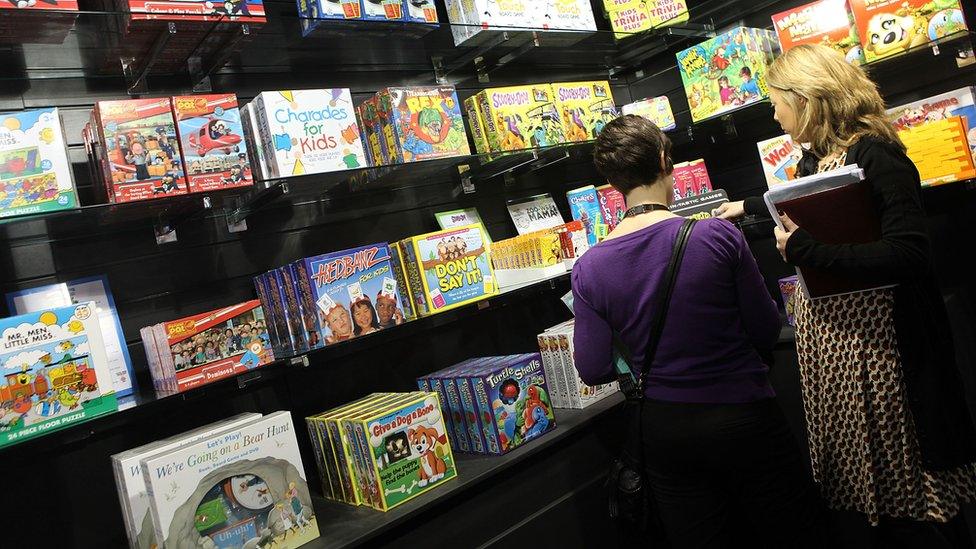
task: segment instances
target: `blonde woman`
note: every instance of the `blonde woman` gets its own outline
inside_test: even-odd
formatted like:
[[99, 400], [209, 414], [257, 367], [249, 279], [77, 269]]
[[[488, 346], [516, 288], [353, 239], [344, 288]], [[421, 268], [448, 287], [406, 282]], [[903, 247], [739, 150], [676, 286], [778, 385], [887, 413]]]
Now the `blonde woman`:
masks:
[[[951, 547], [950, 528], [936, 526], [956, 517], [961, 503], [976, 500], [976, 433], [964, 401], [946, 311], [933, 274], [917, 170], [905, 153], [905, 148], [885, 116], [883, 100], [861, 68], [846, 63], [842, 55], [824, 46], [798, 46], [781, 55], [766, 75], [777, 122], [798, 142], [810, 144], [799, 166], [799, 175], [807, 175], [854, 163], [863, 168], [882, 222], [881, 240], [864, 244], [830, 245], [819, 242], [787, 218], [783, 219], [786, 230], [774, 230], [780, 252], [790, 265], [815, 268], [895, 287], [813, 300], [798, 295], [796, 306], [797, 347], [814, 475], [830, 507], [864, 512], [872, 525], [882, 524], [881, 536], [898, 535], [890, 546]], [[760, 198], [727, 204], [719, 213], [725, 219], [766, 212]]]

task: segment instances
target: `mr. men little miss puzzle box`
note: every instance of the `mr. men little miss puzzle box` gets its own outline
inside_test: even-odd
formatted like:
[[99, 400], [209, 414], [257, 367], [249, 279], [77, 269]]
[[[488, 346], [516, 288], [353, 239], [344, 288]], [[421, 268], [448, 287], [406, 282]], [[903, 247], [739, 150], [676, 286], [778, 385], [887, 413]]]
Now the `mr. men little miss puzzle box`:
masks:
[[55, 108], [50, 108], [11, 113], [0, 113], [0, 217], [39, 213], [72, 208], [78, 204], [63, 134], [59, 110]]
[[215, 95], [179, 96], [173, 98], [173, 106], [177, 121], [181, 147], [186, 165], [188, 188], [190, 192], [208, 191], [231, 187], [249, 186], [253, 183], [247, 149], [236, 94]]

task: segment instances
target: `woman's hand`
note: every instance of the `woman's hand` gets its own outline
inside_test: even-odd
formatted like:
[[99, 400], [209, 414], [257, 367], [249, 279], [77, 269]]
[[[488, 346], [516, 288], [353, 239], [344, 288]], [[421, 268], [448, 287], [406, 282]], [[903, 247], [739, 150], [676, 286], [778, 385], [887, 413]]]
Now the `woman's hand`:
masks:
[[777, 243], [777, 248], [785, 262], [786, 260], [786, 247], [789, 239], [792, 235], [799, 227], [786, 215], [781, 215], [780, 219], [786, 230], [782, 229], [777, 225], [774, 229], [774, 233]]
[[745, 216], [744, 201], [738, 201], [736, 202], [727, 202], [722, 204], [713, 211], [713, 216], [723, 219], [730, 220], [735, 220]]

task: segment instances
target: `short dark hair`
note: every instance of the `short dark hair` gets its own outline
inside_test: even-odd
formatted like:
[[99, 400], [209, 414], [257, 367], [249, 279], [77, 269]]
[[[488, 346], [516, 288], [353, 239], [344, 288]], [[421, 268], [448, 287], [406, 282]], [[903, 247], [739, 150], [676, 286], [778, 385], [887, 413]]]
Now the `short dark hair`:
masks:
[[752, 73], [751, 69], [747, 66], [743, 66], [741, 70], [740, 71], [740, 75], [745, 75], [751, 77]]
[[[634, 115], [626, 115], [613, 120], [605, 126], [597, 138], [594, 149], [594, 160], [597, 170], [615, 188], [622, 193], [626, 194], [635, 188], [653, 183], [663, 175], [670, 174], [673, 170], [671, 158], [671, 141], [655, 124], [644, 118]], [[665, 165], [662, 171], [661, 156], [664, 152]]]

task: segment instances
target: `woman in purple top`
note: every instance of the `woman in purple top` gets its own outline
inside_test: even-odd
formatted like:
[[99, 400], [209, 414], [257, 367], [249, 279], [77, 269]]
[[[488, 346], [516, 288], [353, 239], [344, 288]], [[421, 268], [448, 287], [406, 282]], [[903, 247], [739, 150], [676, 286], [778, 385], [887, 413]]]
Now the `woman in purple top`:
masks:
[[[780, 318], [742, 234], [725, 220], [709, 219], [696, 224], [690, 236], [658, 348], [647, 378], [642, 430], [647, 477], [670, 540], [678, 548], [735, 546], [727, 530], [731, 508], [753, 521], [757, 535], [769, 547], [819, 547], [821, 503], [769, 383], [761, 354], [772, 349], [780, 333]], [[608, 124], [596, 141], [594, 156], [597, 168], [612, 186], [625, 195], [628, 208], [645, 205], [643, 213], [627, 216], [603, 242], [588, 250], [572, 270], [575, 315], [575, 359], [581, 378], [592, 385], [614, 380], [612, 334], [617, 332], [633, 358], [635, 371], [641, 369], [665, 271], [682, 219], [667, 211], [673, 185], [670, 141], [654, 124], [637, 116], [624, 116]]]

